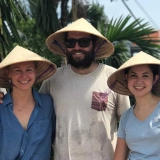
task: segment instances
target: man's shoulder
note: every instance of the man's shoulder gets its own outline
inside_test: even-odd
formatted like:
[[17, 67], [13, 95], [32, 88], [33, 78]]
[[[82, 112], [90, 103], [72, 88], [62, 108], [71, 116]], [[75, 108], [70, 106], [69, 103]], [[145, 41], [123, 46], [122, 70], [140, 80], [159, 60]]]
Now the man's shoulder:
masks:
[[65, 66], [58, 67], [56, 72], [55, 75], [62, 74], [64, 74], [68, 69], [69, 71], [69, 65], [65, 65]]
[[60, 77], [61, 79], [64, 74], [68, 69], [68, 65], [65, 66], [59, 67], [58, 66], [56, 73], [47, 79], [49, 80], [58, 79]]
[[117, 69], [113, 67], [106, 64], [101, 64], [103, 63], [99, 64], [104, 68], [104, 72], [105, 70], [106, 72], [111, 74], [117, 70]]
[[57, 72], [61, 72], [68, 69], [69, 67], [69, 65], [65, 65], [57, 68]]

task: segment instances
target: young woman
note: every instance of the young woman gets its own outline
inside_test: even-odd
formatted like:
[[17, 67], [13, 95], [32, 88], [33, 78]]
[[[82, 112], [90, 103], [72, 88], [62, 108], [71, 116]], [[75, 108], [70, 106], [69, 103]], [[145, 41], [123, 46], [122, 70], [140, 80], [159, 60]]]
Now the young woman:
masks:
[[134, 96], [135, 100], [135, 104], [122, 115], [119, 126], [118, 133], [118, 137], [114, 160], [160, 160], [160, 102], [159, 104], [160, 99], [159, 94], [160, 96], [160, 79], [159, 81], [160, 72], [159, 68], [160, 64], [160, 60], [157, 59], [143, 52], [140, 52], [134, 56], [125, 63], [114, 73], [110, 76], [108, 80], [108, 84], [112, 90], [122, 94], [127, 95]]
[[52, 63], [48, 60], [26, 49], [19, 46], [16, 46], [6, 57], [0, 64], [0, 87], [10, 88], [8, 92], [2, 99], [3, 103], [0, 106], [0, 160], [49, 160], [50, 158], [52, 141], [54, 137], [55, 117], [52, 98], [48, 95], [38, 93], [33, 87], [34, 84], [40, 82], [54, 74], [56, 70], [56, 65]]

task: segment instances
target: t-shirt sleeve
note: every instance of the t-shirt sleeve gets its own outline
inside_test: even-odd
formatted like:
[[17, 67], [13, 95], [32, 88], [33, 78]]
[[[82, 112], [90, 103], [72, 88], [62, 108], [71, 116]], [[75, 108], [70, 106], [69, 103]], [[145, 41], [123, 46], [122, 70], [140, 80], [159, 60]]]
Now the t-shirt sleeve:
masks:
[[117, 137], [125, 139], [126, 138], [126, 134], [125, 129], [129, 116], [129, 113], [130, 109], [127, 109], [122, 115], [120, 119], [118, 131]]
[[39, 93], [50, 94], [50, 80], [48, 79], [44, 81], [43, 82], [39, 90]]
[[125, 111], [129, 108], [130, 108], [131, 105], [130, 104], [129, 96], [118, 94], [117, 95], [117, 115], [120, 116], [122, 115], [124, 111]]
[[3, 92], [4, 96], [7, 92], [5, 88], [4, 88], [0, 88], [0, 92]]

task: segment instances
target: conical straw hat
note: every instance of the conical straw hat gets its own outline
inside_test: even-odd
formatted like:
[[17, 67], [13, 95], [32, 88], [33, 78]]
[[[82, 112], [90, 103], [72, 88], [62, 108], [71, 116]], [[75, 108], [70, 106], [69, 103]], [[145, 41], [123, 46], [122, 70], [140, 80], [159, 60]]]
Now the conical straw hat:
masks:
[[[65, 54], [66, 50], [65, 39], [65, 33], [68, 32], [72, 31], [83, 32], [87, 33], [92, 34], [98, 37], [95, 43], [100, 47], [98, 51], [96, 52], [95, 57], [97, 59], [102, 59], [108, 57], [112, 55], [114, 51], [114, 48], [111, 42], [106, 38], [97, 30], [87, 21], [83, 18], [80, 18], [74, 22], [52, 34], [46, 39], [46, 44], [50, 51], [51, 51], [56, 54], [58, 54], [62, 56], [66, 56]], [[102, 47], [101, 45], [102, 43]]]
[[57, 68], [55, 64], [48, 60], [42, 57], [37, 54], [22, 47], [18, 46], [16, 46], [5, 58], [0, 64], [0, 87], [8, 88], [13, 86], [9, 83], [8, 75], [7, 77], [6, 73], [5, 68], [10, 65], [22, 62], [30, 61], [34, 61], [36, 64], [36, 79], [35, 83], [37, 83], [41, 82], [51, 76], [55, 73]]
[[[132, 95], [132, 94], [129, 90], [127, 84], [126, 76], [125, 73], [125, 69], [133, 66], [145, 64], [151, 64], [160, 65], [160, 60], [159, 60], [152, 56], [146, 53], [141, 51], [127, 61], [117, 69], [114, 73], [109, 76], [107, 83], [109, 87], [110, 88], [114, 91], [120, 94], [127, 95]], [[154, 89], [154, 93], [159, 94], [160, 92], [160, 80], [158, 80]]]

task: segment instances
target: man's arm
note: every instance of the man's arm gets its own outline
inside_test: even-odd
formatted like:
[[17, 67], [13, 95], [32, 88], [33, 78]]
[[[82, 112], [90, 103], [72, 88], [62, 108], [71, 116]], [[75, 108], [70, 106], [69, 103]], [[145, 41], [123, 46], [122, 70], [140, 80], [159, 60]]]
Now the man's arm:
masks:
[[0, 88], [0, 104], [4, 102], [2, 100], [4, 96], [7, 92], [5, 88]]
[[119, 121], [120, 119], [120, 118], [124, 111], [125, 111], [129, 108], [130, 108], [131, 105], [130, 102], [129, 96], [118, 94], [117, 95], [117, 116]]
[[49, 91], [50, 86], [49, 82], [47, 81], [49, 80], [45, 80], [45, 82], [44, 80], [39, 90], [39, 93], [50, 94], [50, 91], [49, 93], [50, 90]]

